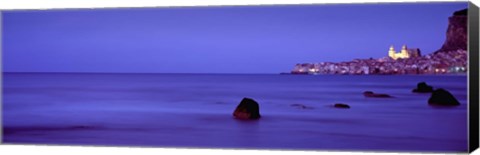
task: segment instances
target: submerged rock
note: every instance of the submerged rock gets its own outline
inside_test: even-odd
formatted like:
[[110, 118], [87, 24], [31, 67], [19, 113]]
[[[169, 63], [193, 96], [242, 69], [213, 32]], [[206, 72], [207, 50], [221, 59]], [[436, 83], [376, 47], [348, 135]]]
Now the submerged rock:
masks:
[[362, 94], [366, 97], [379, 98], [391, 98], [393, 97], [387, 94], [377, 94], [371, 91], [366, 91]]
[[433, 87], [428, 85], [424, 82], [421, 82], [417, 84], [417, 88], [413, 89], [412, 92], [421, 93], [429, 93], [433, 92]]
[[302, 109], [313, 109], [313, 107], [306, 106], [302, 104], [291, 104], [292, 107], [296, 107]]
[[242, 100], [235, 110], [233, 114], [235, 118], [242, 119], [258, 119], [261, 117], [259, 111], [259, 104], [255, 101], [253, 99], [247, 98], [243, 98]]
[[451, 106], [455, 106], [460, 105], [459, 101], [449, 92], [447, 90], [440, 88], [441, 89], [436, 89], [432, 94], [428, 101], [428, 104], [431, 105]]
[[348, 109], [351, 107], [349, 105], [341, 103], [338, 103], [334, 104], [335, 109], [336, 108], [341, 108]]

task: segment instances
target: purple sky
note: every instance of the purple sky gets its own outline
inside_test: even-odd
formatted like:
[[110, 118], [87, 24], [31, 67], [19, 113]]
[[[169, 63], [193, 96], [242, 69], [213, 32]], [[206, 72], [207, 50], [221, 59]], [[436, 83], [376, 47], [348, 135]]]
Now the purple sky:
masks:
[[3, 11], [3, 66], [5, 72], [117, 72], [180, 73], [270, 73], [289, 72], [296, 63], [318, 62], [329, 61], [334, 62], [351, 60], [357, 58], [378, 58], [386, 56], [389, 46], [393, 44], [398, 51], [403, 44], [420, 48], [423, 54], [428, 54], [440, 48], [444, 41], [449, 17], [454, 11], [467, 8], [468, 2], [444, 3], [367, 4], [264, 6], [202, 7], [149, 8], [123, 9], [44, 10], [40, 11]]

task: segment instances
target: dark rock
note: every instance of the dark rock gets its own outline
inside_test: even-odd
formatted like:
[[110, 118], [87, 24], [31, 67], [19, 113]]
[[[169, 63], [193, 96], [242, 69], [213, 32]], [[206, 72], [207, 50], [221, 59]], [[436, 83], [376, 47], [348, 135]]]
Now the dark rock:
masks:
[[431, 105], [436, 105], [449, 106], [453, 106], [460, 105], [459, 101], [449, 92], [447, 90], [440, 88], [441, 89], [436, 89], [432, 94], [428, 101], [428, 104]]
[[428, 85], [424, 82], [421, 82], [417, 84], [417, 88], [413, 89], [412, 92], [421, 93], [429, 93], [433, 92], [433, 87]]
[[464, 8], [464, 10], [457, 11], [452, 15], [454, 16], [449, 17], [449, 22], [446, 34], [446, 39], [443, 45], [440, 50], [439, 50], [434, 53], [441, 52], [445, 52], [459, 50], [467, 50], [467, 36], [468, 38], [467, 31], [467, 18], [468, 20], [467, 14], [468, 10]]
[[338, 108], [343, 108], [348, 109], [351, 107], [349, 105], [341, 103], [337, 103], [333, 105], [335, 106], [333, 107]]
[[293, 104], [290, 106], [295, 107], [302, 109], [313, 109], [313, 107], [306, 106], [302, 104]]
[[379, 98], [391, 98], [393, 97], [387, 94], [377, 94], [371, 91], [366, 91], [362, 94], [366, 97]]
[[261, 117], [259, 111], [259, 104], [255, 101], [253, 99], [247, 98], [243, 98], [242, 100], [235, 110], [233, 114], [235, 118], [242, 119], [258, 119]]
[[460, 10], [453, 13], [454, 16], [467, 16], [468, 14], [468, 9], [462, 9], [464, 10]]

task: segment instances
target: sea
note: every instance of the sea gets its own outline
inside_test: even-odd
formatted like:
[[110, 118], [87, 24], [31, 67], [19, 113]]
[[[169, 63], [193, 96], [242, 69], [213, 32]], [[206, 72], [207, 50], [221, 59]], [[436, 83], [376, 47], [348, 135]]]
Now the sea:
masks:
[[[283, 150], [378, 151], [413, 152], [466, 152], [468, 143], [467, 124], [467, 75], [291, 75], [269, 74], [147, 74], [95, 73], [3, 73], [2, 104], [3, 143], [14, 144], [152, 147], [177, 148], [250, 149]], [[435, 88], [444, 88], [453, 94], [462, 105], [451, 107], [435, 107], [427, 104], [430, 94], [412, 93], [418, 82], [425, 82]], [[257, 120], [236, 120], [231, 113], [245, 96], [259, 102], [261, 118]], [[388, 94], [394, 98], [367, 98], [362, 95], [364, 91]], [[336, 102], [350, 105], [351, 109], [341, 109], [332, 107]]]

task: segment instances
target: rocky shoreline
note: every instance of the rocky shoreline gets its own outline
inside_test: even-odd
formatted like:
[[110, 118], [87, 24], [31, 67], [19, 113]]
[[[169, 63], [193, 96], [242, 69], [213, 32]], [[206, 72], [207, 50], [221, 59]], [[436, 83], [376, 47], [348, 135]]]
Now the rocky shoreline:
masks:
[[[412, 89], [412, 94], [418, 93], [425, 94], [431, 94], [427, 102], [429, 106], [438, 107], [453, 107], [458, 106], [461, 104], [454, 95], [447, 90], [443, 88], [434, 89], [434, 87], [429, 85], [425, 82], [419, 82], [416, 87]], [[234, 118], [242, 120], [257, 120], [261, 118], [260, 111], [260, 107], [258, 102], [251, 98], [244, 97], [235, 109], [233, 113]], [[397, 98], [388, 94], [379, 93], [375, 93], [371, 91], [363, 91], [363, 96], [367, 98], [384, 98], [382, 99], [389, 98]], [[315, 109], [315, 107], [308, 106], [303, 104], [296, 103], [289, 106], [300, 109], [305, 110]], [[335, 103], [330, 106], [338, 109], [349, 109], [352, 107], [345, 103]]]

